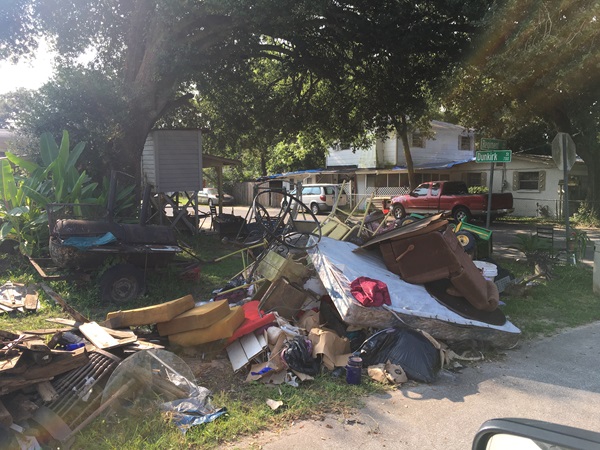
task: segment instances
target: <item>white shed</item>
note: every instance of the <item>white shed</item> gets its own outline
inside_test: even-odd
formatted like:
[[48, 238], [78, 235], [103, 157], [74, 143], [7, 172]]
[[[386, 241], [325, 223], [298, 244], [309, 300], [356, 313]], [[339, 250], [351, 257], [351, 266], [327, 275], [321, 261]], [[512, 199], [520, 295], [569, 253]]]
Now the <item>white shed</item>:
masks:
[[144, 184], [151, 186], [154, 193], [199, 191], [203, 188], [202, 177], [202, 135], [200, 130], [153, 130], [148, 134], [142, 156], [142, 171]]

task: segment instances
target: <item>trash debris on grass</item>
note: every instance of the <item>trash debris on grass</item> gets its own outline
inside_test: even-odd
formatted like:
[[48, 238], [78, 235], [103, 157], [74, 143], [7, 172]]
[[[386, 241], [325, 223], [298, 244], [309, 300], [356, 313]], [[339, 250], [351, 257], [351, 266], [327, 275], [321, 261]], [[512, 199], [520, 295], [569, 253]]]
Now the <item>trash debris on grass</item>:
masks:
[[[345, 371], [348, 384], [359, 384], [363, 373], [380, 382], [398, 385], [410, 380], [431, 384], [443, 368], [455, 369], [456, 360], [476, 360], [453, 353], [452, 345], [478, 341], [494, 347], [511, 348], [521, 333], [497, 308], [499, 292], [491, 269], [483, 273], [464, 252], [445, 219], [435, 216], [398, 228], [383, 215], [376, 226], [351, 226], [344, 220], [344, 232], [338, 235], [362, 244], [325, 237], [306, 245], [285, 245], [290, 236], [266, 244], [256, 260], [225, 289], [217, 290], [213, 299], [195, 299], [190, 295], [141, 308], [108, 312], [105, 322], [90, 321], [45, 284], [41, 286], [73, 319], [52, 319], [60, 328], [13, 333], [0, 330], [0, 423], [3, 439], [23, 442], [20, 448], [36, 448], [27, 439], [64, 444], [106, 411], [129, 414], [149, 408], [166, 412], [184, 433], [190, 427], [216, 419], [227, 410], [212, 406], [209, 390], [198, 385], [189, 367], [166, 347], [173, 350], [210, 344], [226, 353], [233, 373], [239, 373], [246, 381], [296, 386], [324, 373], [340, 377]], [[0, 288], [1, 308], [32, 309], [38, 298], [32, 288], [8, 282]], [[267, 404], [274, 411], [284, 402], [268, 399]], [[40, 434], [22, 433], [33, 422]], [[311, 232], [298, 233], [304, 239], [316, 239]], [[491, 263], [478, 266], [495, 269]]]

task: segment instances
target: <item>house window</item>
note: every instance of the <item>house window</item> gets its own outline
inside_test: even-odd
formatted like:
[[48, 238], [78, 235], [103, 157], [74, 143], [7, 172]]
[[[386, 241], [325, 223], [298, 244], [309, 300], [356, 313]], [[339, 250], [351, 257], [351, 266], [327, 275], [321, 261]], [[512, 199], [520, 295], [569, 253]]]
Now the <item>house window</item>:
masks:
[[540, 172], [518, 172], [518, 190], [539, 190]]
[[400, 176], [400, 185], [401, 187], [405, 187], [409, 186], [408, 174], [406, 173], [401, 173]]
[[388, 182], [387, 186], [390, 187], [399, 187], [400, 185], [400, 179], [399, 174], [389, 174], [388, 177]]
[[417, 132], [413, 132], [412, 135], [412, 147], [419, 148], [425, 148], [425, 138], [421, 133]]
[[480, 172], [476, 172], [474, 173], [467, 173], [466, 180], [467, 185], [468, 187], [475, 186], [483, 186], [481, 173]]
[[375, 175], [373, 174], [368, 174], [366, 179], [367, 187], [375, 187]]
[[468, 151], [471, 150], [471, 137], [468, 135], [463, 135], [459, 136], [459, 150], [464, 150]]

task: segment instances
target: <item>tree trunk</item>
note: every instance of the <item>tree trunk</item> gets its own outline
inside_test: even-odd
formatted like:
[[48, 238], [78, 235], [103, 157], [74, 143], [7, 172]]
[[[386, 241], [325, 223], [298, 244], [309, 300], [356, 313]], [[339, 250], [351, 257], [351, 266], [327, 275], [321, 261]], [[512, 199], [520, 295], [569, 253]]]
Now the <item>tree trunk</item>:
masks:
[[403, 146], [407, 169], [409, 181], [409, 186], [412, 191], [416, 186], [413, 162], [408, 139], [408, 128], [406, 118], [403, 114], [401, 117], [401, 124], [395, 123], [396, 132], [400, 134], [402, 140]]

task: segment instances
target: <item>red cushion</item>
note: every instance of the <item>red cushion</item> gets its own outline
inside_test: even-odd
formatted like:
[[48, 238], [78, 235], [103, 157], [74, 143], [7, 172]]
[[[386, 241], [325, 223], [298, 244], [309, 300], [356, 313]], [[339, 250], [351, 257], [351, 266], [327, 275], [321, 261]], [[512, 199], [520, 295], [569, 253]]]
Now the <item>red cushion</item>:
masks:
[[259, 300], [253, 300], [242, 305], [244, 312], [245, 320], [236, 330], [232, 336], [227, 342], [227, 345], [238, 339], [264, 326], [276, 321], [275, 314], [271, 313], [264, 315], [258, 308], [259, 304]]

